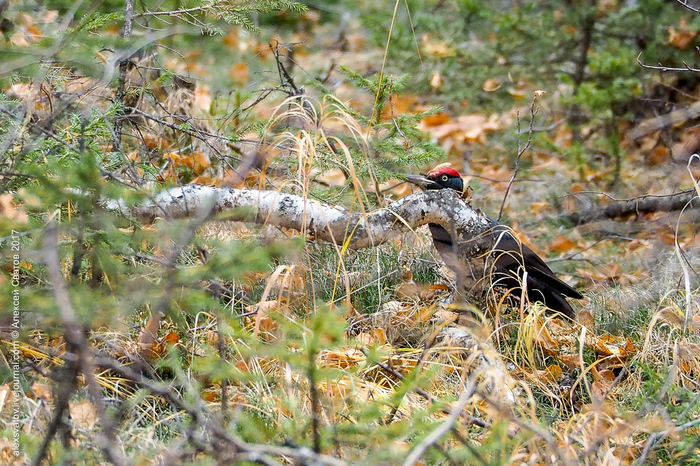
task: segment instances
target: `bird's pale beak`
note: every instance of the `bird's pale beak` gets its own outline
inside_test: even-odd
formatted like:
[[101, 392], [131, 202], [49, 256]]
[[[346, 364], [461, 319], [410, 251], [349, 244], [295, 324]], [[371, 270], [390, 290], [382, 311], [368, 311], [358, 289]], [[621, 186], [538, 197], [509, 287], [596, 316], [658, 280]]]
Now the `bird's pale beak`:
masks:
[[408, 175], [405, 177], [406, 181], [407, 181], [418, 186], [419, 187], [424, 190], [429, 190], [440, 189], [443, 187], [434, 181], [429, 179], [424, 175]]

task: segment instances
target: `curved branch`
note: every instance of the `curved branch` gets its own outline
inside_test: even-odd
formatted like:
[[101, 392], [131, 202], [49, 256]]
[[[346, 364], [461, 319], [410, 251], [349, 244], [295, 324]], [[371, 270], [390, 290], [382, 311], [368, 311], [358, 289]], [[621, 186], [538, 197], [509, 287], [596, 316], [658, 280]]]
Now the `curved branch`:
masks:
[[225, 219], [263, 224], [270, 224], [303, 232], [317, 239], [345, 245], [353, 249], [373, 247], [427, 223], [439, 224], [452, 233], [464, 257], [476, 257], [491, 248], [492, 237], [484, 233], [492, 227], [487, 216], [467, 205], [455, 191], [441, 190], [409, 195], [385, 208], [365, 214], [351, 213], [340, 207], [332, 206], [291, 194], [269, 191], [245, 190], [192, 185], [162, 191], [153, 200], [134, 207], [127, 207], [123, 201], [113, 200], [103, 201], [103, 207], [109, 210], [119, 211], [144, 223], [152, 223], [157, 217], [168, 218], [201, 217], [211, 212], [221, 214]]

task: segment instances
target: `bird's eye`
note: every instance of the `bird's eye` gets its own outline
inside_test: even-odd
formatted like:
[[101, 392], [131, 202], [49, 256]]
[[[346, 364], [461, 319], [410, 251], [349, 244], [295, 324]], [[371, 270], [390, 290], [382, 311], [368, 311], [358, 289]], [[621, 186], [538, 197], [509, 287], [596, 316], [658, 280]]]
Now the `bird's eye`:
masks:
[[447, 182], [449, 178], [448, 177], [447, 175], [443, 175], [441, 178], [441, 181], [446, 182]]

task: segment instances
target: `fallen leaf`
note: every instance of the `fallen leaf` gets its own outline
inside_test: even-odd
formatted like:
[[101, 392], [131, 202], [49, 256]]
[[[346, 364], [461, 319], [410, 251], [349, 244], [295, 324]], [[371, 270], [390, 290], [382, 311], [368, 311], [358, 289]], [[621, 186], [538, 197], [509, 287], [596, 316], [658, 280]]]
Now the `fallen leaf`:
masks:
[[558, 252], [566, 252], [571, 250], [576, 247], [576, 243], [569, 238], [563, 235], [559, 235], [552, 240], [549, 247], [552, 250]]
[[203, 152], [199, 151], [194, 151], [192, 155], [194, 163], [194, 171], [199, 174], [208, 168], [212, 166], [208, 155]]
[[442, 125], [448, 122], [450, 119], [449, 115], [444, 113], [438, 113], [424, 117], [421, 121], [421, 124], [427, 127], [432, 127]]
[[497, 79], [491, 78], [485, 80], [482, 86], [482, 90], [486, 92], [493, 92], [497, 90], [501, 87], [501, 83]]
[[555, 364], [547, 367], [546, 370], [550, 375], [552, 381], [554, 381], [560, 379], [563, 375], [563, 371], [561, 367], [561, 366]]
[[593, 332], [595, 329], [595, 322], [594, 318], [590, 312], [585, 310], [578, 313], [577, 318], [580, 324], [586, 327], [589, 331]]
[[598, 355], [605, 357], [609, 357], [618, 361], [622, 361], [628, 359], [632, 354], [636, 353], [636, 348], [631, 338], [629, 337], [625, 340], [621, 340], [609, 334], [605, 334], [597, 338], [595, 344], [595, 348]]
[[442, 41], [438, 41], [432, 40], [429, 34], [424, 34], [421, 38], [423, 45], [423, 49], [427, 55], [431, 55], [438, 58], [446, 58], [451, 57], [455, 55], [455, 49], [448, 42]]
[[174, 345], [178, 343], [180, 339], [178, 334], [176, 332], [172, 331], [171, 330], [163, 339], [162, 337], [162, 342], [166, 344]]
[[657, 146], [646, 156], [645, 160], [648, 165], [653, 166], [659, 165], [666, 162], [670, 159], [670, 151], [668, 147], [664, 146]]
[[211, 109], [212, 99], [209, 87], [205, 85], [200, 85], [198, 84], [194, 91], [194, 97], [192, 103], [194, 108], [205, 114], [210, 114]]
[[438, 89], [442, 87], [443, 83], [442, 78], [439, 72], [435, 72], [432, 76], [430, 82], [431, 87], [434, 89]]
[[672, 26], [668, 30], [669, 35], [668, 44], [682, 50], [686, 49], [691, 45], [698, 34], [698, 30], [691, 30], [688, 26], [687, 20], [683, 17], [680, 21], [678, 28]]
[[94, 428], [97, 420], [97, 410], [93, 404], [88, 400], [84, 400], [71, 405], [69, 411], [71, 417], [77, 426], [82, 429], [91, 430]]
[[578, 368], [581, 364], [579, 355], [574, 354], [561, 354], [557, 356], [557, 359], [565, 365], [571, 370]]
[[678, 357], [680, 361], [680, 368], [682, 373], [687, 374], [696, 374], [700, 373], [700, 345], [693, 343], [686, 342], [685, 344], [678, 344]]
[[340, 187], [345, 185], [347, 181], [345, 174], [341, 169], [337, 168], [335, 169], [331, 169], [324, 172], [315, 177], [314, 180], [326, 185], [331, 186]]
[[[367, 359], [360, 349], [353, 348], [349, 348], [341, 351], [324, 351], [320, 354], [319, 359], [326, 366], [346, 369], [350, 368]], [[385, 337], [384, 338], [384, 343], [386, 342]], [[373, 329], [376, 330], [383, 330], [381, 329]]]
[[408, 94], [410, 95], [400, 95], [392, 94], [391, 98], [390, 105], [388, 106], [395, 115], [400, 115], [410, 113], [413, 109], [418, 99], [417, 95]]
[[244, 63], [237, 63], [230, 69], [229, 74], [230, 77], [235, 84], [242, 86], [248, 84], [249, 80], [249, 71], [248, 66]]
[[0, 217], [4, 217], [10, 220], [13, 220], [19, 223], [27, 223], [29, 220], [28, 216], [24, 209], [19, 206], [15, 206], [13, 199], [13, 194], [9, 193], [0, 194]]
[[37, 400], [41, 400], [48, 403], [52, 401], [53, 397], [51, 387], [48, 385], [36, 382], [31, 387], [30, 397]]

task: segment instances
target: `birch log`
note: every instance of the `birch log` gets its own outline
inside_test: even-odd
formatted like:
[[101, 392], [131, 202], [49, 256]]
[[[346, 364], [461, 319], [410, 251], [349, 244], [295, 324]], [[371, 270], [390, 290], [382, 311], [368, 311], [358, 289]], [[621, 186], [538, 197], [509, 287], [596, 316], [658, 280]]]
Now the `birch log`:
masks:
[[188, 185], [163, 191], [149, 201], [134, 207], [128, 207], [123, 202], [114, 200], [103, 202], [103, 208], [119, 211], [144, 223], [151, 223], [158, 218], [200, 218], [211, 213], [219, 214], [217, 218], [262, 224], [269, 224], [301, 231], [314, 238], [339, 244], [344, 244], [353, 249], [373, 247], [427, 223], [439, 224], [452, 234], [465, 258], [473, 258], [481, 255], [491, 247], [491, 235], [485, 234], [491, 227], [490, 221], [483, 213], [468, 206], [459, 195], [451, 190], [441, 190], [409, 195], [393, 203], [386, 208], [367, 213], [351, 213], [342, 207], [332, 206], [296, 195], [271, 191], [245, 190], [194, 185]]

